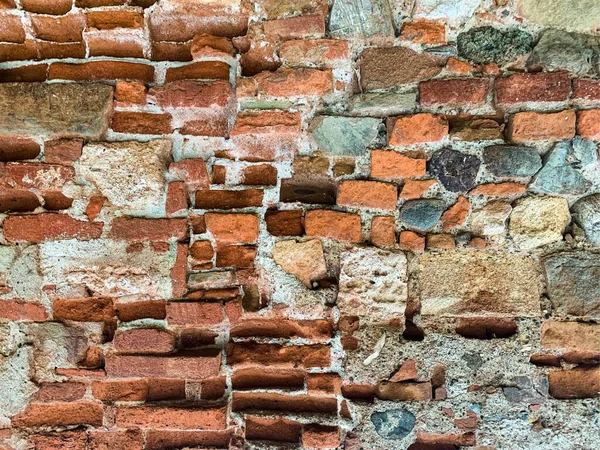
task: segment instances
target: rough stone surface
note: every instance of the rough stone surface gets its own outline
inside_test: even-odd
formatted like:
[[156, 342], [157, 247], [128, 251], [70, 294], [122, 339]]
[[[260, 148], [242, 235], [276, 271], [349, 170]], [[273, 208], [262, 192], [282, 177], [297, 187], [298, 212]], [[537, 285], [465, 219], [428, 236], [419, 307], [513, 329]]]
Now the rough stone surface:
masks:
[[555, 27], [573, 30], [597, 30], [600, 25], [600, 5], [594, 0], [582, 0], [578, 2], [567, 2], [560, 0], [518, 0], [517, 5], [519, 13], [525, 18], [535, 23], [551, 27]]
[[445, 209], [445, 205], [443, 201], [434, 199], [420, 199], [416, 200], [409, 200], [401, 207], [401, 219], [407, 226], [423, 231], [429, 230], [435, 226]]
[[481, 0], [420, 0], [416, 3], [415, 16], [426, 17], [430, 19], [447, 19], [453, 23], [459, 24], [463, 22], [473, 15], [481, 3]]
[[542, 166], [541, 158], [535, 149], [530, 147], [512, 146], [491, 146], [484, 149], [483, 154], [483, 161], [488, 171], [497, 176], [504, 177], [525, 177], [534, 175]]
[[342, 253], [340, 257], [340, 269], [338, 303], [342, 315], [357, 315], [371, 321], [381, 321], [403, 315], [408, 293], [407, 280], [407, 259], [403, 252], [395, 252], [372, 248], [356, 247], [349, 251]]
[[513, 61], [519, 57], [530, 52], [532, 47], [532, 36], [528, 33], [518, 29], [502, 30], [487, 26], [486, 27], [474, 28], [458, 35], [457, 40], [458, 55], [463, 58], [478, 64], [487, 64], [492, 63], [503, 64]]
[[91, 138], [98, 138], [106, 131], [108, 124], [108, 115], [112, 101], [112, 87], [100, 84], [53, 84], [31, 83], [5, 83], [0, 86], [0, 134], [28, 134], [36, 136], [50, 135], [55, 136], [79, 136]]
[[315, 239], [303, 242], [298, 242], [291, 240], [277, 242], [273, 248], [272, 253], [275, 262], [283, 268], [287, 272], [298, 278], [307, 287], [312, 289], [314, 283], [327, 276], [327, 269], [323, 252], [323, 248], [320, 240]]
[[467, 316], [475, 314], [521, 316], [540, 316], [539, 301], [540, 290], [537, 271], [532, 259], [516, 255], [459, 251], [449, 251], [438, 255], [424, 255], [419, 262], [420, 269], [419, 278], [421, 292], [422, 314], [429, 315], [456, 316]]
[[313, 130], [312, 135], [321, 150], [327, 154], [357, 156], [364, 154], [368, 146], [374, 142], [378, 136], [381, 124], [380, 120], [373, 118], [357, 118], [335, 117], [328, 116], [318, 120], [317, 124]]
[[570, 221], [570, 215], [567, 201], [558, 197], [528, 197], [521, 200], [514, 206], [510, 216], [509, 232], [516, 244], [523, 249], [530, 249], [554, 242], [562, 240], [564, 230]]
[[585, 316], [600, 317], [600, 255], [592, 253], [578, 253], [568, 252], [555, 254], [544, 259], [544, 264], [550, 300], [559, 313], [576, 316]]
[[333, 5], [330, 12], [329, 25], [329, 29], [332, 36], [337, 37], [360, 37], [383, 36], [394, 36], [394, 31], [390, 7], [387, 0], [336, 0]]
[[110, 203], [121, 210], [129, 212], [154, 212], [164, 204], [164, 195], [166, 179], [166, 171], [170, 157], [171, 146], [169, 141], [163, 140], [156, 140], [145, 143], [131, 141], [115, 143], [89, 144], [84, 147], [78, 171], [85, 180], [95, 186], [101, 195], [107, 198]]
[[416, 419], [414, 415], [409, 411], [402, 409], [395, 410], [391, 410], [372, 413], [370, 419], [375, 427], [376, 431], [383, 439], [390, 440], [399, 440], [405, 438], [413, 429]]
[[481, 162], [476, 156], [466, 154], [450, 149], [444, 149], [434, 154], [429, 162], [429, 169], [440, 181], [447, 190], [454, 192], [464, 192], [469, 190], [474, 187]]
[[583, 229], [588, 240], [595, 246], [600, 246], [600, 194], [595, 194], [583, 198], [577, 201], [572, 207], [572, 213], [574, 221]]

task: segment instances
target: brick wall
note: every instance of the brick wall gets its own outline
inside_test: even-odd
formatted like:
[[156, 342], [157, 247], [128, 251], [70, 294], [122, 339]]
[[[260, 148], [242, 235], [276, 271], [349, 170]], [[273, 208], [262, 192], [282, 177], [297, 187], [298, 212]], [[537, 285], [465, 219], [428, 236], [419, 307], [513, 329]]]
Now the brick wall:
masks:
[[481, 450], [590, 450], [599, 448], [600, 373], [600, 3], [593, 1], [529, 0], [0, 0], [0, 450], [85, 450], [264, 449], [439, 450], [470, 448]]

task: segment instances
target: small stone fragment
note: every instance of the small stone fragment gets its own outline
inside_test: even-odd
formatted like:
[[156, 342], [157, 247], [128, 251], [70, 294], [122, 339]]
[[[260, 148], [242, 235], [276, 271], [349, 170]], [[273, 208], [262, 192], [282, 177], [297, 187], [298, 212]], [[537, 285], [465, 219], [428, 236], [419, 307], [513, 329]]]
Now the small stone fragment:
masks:
[[406, 409], [394, 409], [391, 410], [375, 412], [371, 415], [370, 419], [373, 424], [378, 435], [387, 440], [399, 440], [405, 438], [413, 430], [416, 420], [416, 416]]

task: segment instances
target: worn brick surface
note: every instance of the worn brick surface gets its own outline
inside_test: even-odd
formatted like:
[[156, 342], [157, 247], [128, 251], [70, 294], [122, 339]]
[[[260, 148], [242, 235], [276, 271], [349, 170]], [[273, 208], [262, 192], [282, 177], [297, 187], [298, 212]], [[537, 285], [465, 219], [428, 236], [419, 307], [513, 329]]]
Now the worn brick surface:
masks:
[[348, 449], [383, 450], [590, 450], [600, 448], [598, 432], [600, 321], [600, 12], [596, 1], [513, 0], [0, 0], [0, 450]]

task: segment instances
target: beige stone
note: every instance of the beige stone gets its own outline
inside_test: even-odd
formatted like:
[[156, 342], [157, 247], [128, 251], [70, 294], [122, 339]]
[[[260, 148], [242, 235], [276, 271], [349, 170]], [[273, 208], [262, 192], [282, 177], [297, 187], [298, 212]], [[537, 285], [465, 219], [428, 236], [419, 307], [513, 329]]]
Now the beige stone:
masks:
[[418, 285], [420, 290], [423, 315], [458, 316], [486, 315], [491, 316], [539, 316], [540, 312], [539, 298], [540, 294], [540, 283], [536, 267], [531, 259], [516, 254], [462, 250], [456, 250], [435, 254], [426, 254], [421, 257], [419, 263]]
[[513, 209], [510, 217], [509, 232], [516, 244], [522, 249], [530, 249], [554, 242], [562, 240], [564, 231], [570, 220], [569, 206], [567, 200], [557, 197], [528, 197], [519, 201]]
[[502, 235], [506, 232], [507, 221], [512, 209], [509, 203], [499, 201], [495, 202], [490, 202], [483, 207], [472, 212], [471, 227], [474, 234], [482, 236]]
[[272, 255], [275, 262], [287, 272], [293, 275], [309, 288], [312, 288], [313, 282], [324, 278], [328, 275], [321, 241], [317, 239], [313, 239], [305, 242], [297, 242], [293, 240], [280, 241], [275, 244], [272, 250]]
[[517, 4], [518, 12], [521, 16], [532, 22], [549, 27], [561, 28], [574, 31], [596, 31], [600, 26], [600, 3], [596, 0], [518, 0]]
[[103, 196], [107, 198], [112, 205], [124, 211], [131, 212], [157, 212], [164, 206], [166, 171], [170, 158], [170, 142], [166, 140], [156, 140], [143, 143], [133, 141], [109, 143], [91, 143], [84, 146], [79, 166], [79, 174], [86, 180], [97, 188]]
[[543, 347], [548, 348], [574, 349], [587, 351], [600, 352], [600, 325], [598, 324], [571, 322], [561, 322], [553, 320], [545, 321], [541, 331], [541, 342]]

